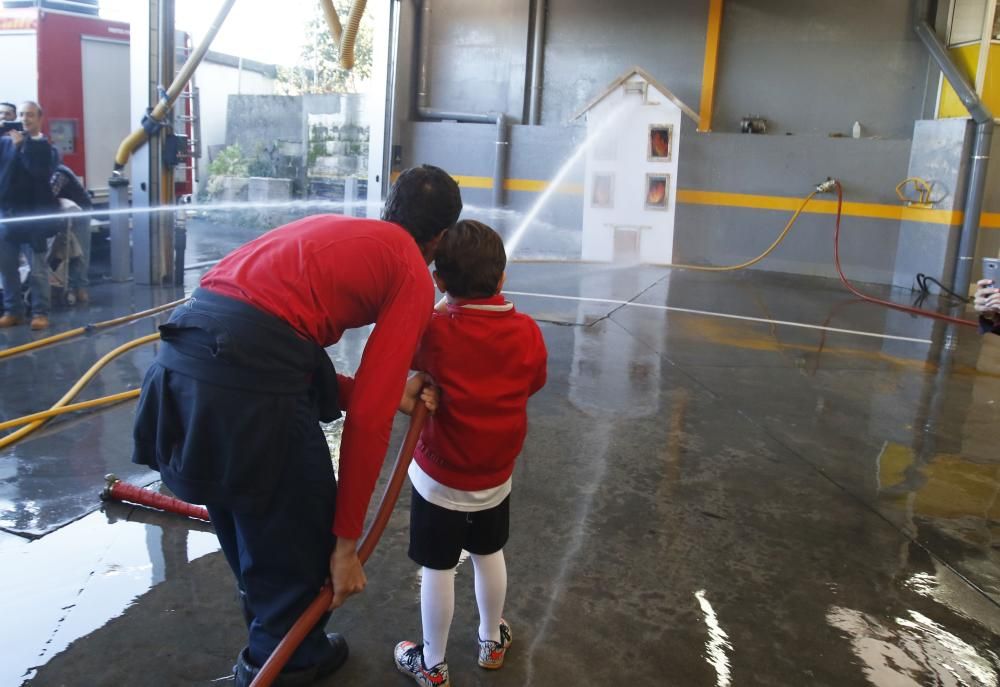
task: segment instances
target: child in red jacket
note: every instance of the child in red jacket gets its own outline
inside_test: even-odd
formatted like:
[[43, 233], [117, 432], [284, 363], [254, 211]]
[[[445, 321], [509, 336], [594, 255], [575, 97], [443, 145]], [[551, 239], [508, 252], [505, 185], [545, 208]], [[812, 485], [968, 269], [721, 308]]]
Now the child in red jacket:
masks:
[[409, 475], [412, 485], [409, 557], [422, 566], [421, 605], [424, 644], [403, 641], [394, 648], [396, 667], [426, 687], [447, 687], [450, 683], [445, 651], [454, 609], [454, 577], [463, 550], [469, 552], [474, 569], [476, 598], [479, 609], [479, 665], [490, 670], [501, 668], [512, 632], [501, 615], [506, 593], [506, 567], [502, 551], [509, 533], [509, 501], [514, 463], [522, 447], [527, 429], [527, 400], [545, 384], [547, 353], [540, 329], [529, 316], [516, 312], [500, 293], [505, 277], [506, 256], [501, 236], [483, 223], [465, 220], [445, 233], [436, 254], [434, 280], [448, 300], [438, 307], [416, 353], [414, 369], [429, 372], [441, 390], [441, 405], [421, 434]]

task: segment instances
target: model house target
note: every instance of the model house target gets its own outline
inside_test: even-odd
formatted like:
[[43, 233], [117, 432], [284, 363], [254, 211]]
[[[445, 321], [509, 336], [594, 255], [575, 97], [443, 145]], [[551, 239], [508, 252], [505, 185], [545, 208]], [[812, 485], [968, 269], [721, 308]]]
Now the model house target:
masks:
[[602, 132], [586, 156], [583, 220], [582, 259], [589, 261], [617, 261], [665, 264], [672, 261], [680, 133], [684, 116], [697, 124], [697, 114], [643, 69], [634, 67], [616, 80], [575, 116], [586, 116], [588, 136]]

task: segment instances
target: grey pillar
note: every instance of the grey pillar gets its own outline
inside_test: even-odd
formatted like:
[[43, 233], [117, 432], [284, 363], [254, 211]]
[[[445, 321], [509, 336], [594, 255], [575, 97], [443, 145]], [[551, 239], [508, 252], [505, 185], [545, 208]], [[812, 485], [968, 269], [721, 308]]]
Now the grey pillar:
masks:
[[128, 213], [117, 214], [116, 211], [129, 209], [128, 186], [128, 180], [123, 177], [113, 177], [109, 182], [109, 205], [112, 212], [110, 216], [110, 246], [111, 280], [118, 282], [128, 281], [132, 277], [131, 270], [130, 219]]

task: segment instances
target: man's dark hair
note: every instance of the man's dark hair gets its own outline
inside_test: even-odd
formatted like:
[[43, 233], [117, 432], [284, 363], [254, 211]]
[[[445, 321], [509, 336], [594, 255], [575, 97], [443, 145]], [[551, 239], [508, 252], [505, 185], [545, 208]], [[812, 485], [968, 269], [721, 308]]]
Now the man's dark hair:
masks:
[[0, 102], [0, 107], [7, 107], [11, 108], [14, 112], [15, 116], [17, 115], [17, 107], [15, 104], [8, 102]]
[[382, 215], [382, 219], [400, 225], [412, 235], [418, 244], [424, 244], [432, 240], [456, 222], [462, 210], [462, 202], [458, 184], [442, 169], [428, 165], [404, 170], [390, 189]]
[[506, 255], [502, 239], [491, 227], [475, 220], [461, 220], [447, 232], [439, 244], [435, 258], [435, 267], [451, 296], [464, 299], [487, 298], [495, 295], [506, 266]]

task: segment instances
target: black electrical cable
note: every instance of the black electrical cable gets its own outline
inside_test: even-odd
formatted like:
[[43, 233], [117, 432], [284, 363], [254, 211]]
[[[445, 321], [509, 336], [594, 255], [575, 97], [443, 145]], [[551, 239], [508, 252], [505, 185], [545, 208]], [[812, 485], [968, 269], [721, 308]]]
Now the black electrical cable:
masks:
[[935, 278], [921, 273], [916, 274], [916, 282], [921, 293], [920, 300], [923, 301], [927, 296], [932, 295], [928, 283], [933, 284], [937, 286], [941, 294], [959, 301], [963, 303], [969, 303], [969, 299], [958, 294], [945, 286]]

